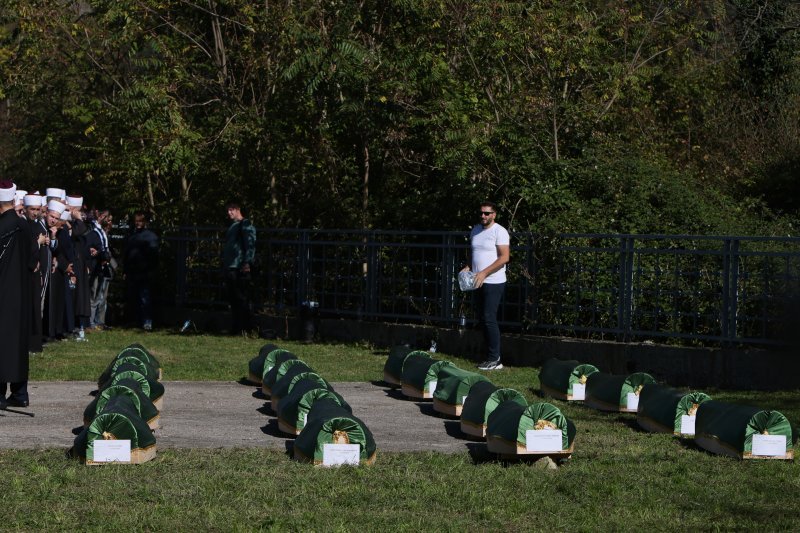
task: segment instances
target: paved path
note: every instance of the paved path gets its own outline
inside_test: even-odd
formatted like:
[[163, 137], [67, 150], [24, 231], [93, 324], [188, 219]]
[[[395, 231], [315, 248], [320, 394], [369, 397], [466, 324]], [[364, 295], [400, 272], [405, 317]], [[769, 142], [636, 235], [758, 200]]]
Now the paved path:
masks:
[[[164, 382], [165, 390], [159, 429], [155, 432], [159, 448], [215, 448], [258, 447], [285, 450], [289, 439], [279, 431], [274, 413], [267, 408], [256, 387], [232, 382]], [[373, 434], [379, 451], [435, 451], [449, 453], [463, 453], [476, 446], [459, 432], [459, 420], [448, 420], [437, 416], [430, 402], [415, 402], [404, 399], [399, 393], [386, 387], [369, 383], [334, 383], [333, 387], [351, 406], [355, 415], [365, 422]], [[29, 389], [32, 405], [28, 408], [0, 412], [0, 448], [70, 448], [75, 435], [72, 431], [82, 425], [83, 411], [93, 398], [90, 394], [97, 387], [93, 382], [30, 382]], [[33, 418], [19, 413], [34, 413]]]

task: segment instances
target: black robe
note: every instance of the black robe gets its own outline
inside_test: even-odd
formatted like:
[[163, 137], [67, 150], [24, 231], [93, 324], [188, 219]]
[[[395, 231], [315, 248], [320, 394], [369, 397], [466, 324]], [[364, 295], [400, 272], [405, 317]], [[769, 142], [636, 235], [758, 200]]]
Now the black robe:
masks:
[[2, 350], [0, 350], [0, 383], [15, 383], [26, 382], [28, 378], [31, 310], [31, 284], [30, 280], [31, 270], [35, 267], [33, 240], [28, 223], [17, 215], [13, 208], [0, 215], [0, 292], [2, 299], [0, 306], [0, 339], [2, 339]]
[[[64, 272], [65, 266], [59, 258], [58, 267], [54, 271], [52, 268], [52, 263], [49, 267], [51, 271], [47, 288], [46, 294], [44, 315], [43, 319], [44, 323], [43, 329], [47, 337], [52, 339], [64, 337], [65, 290], [66, 282]], [[57, 241], [55, 249], [52, 251], [51, 258], [56, 258], [62, 245], [61, 241]]]
[[91, 313], [90, 300], [90, 282], [88, 273], [89, 265], [89, 252], [86, 239], [88, 231], [92, 231], [83, 220], [77, 220], [72, 222], [72, 242], [75, 252], [75, 260], [73, 264], [73, 269], [77, 279], [76, 283], [75, 298], [75, 310], [76, 320], [85, 317], [86, 324]]
[[[39, 246], [35, 243], [36, 253], [36, 262], [38, 269], [31, 273], [31, 292], [32, 310], [31, 335], [29, 350], [32, 352], [41, 352], [43, 348], [42, 337], [43, 337], [42, 318], [43, 291], [47, 280], [46, 276], [50, 262], [49, 248], [45, 245]], [[34, 221], [29, 221], [29, 225], [33, 240], [36, 241], [40, 235], [46, 235], [47, 231], [38, 219]]]

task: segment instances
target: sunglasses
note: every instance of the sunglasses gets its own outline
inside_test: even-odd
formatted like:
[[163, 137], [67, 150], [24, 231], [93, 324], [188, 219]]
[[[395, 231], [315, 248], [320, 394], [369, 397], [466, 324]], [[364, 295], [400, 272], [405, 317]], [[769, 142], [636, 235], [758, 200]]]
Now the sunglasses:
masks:
[[482, 211], [481, 210], [480, 215], [485, 216], [489, 216], [495, 213], [491, 211]]

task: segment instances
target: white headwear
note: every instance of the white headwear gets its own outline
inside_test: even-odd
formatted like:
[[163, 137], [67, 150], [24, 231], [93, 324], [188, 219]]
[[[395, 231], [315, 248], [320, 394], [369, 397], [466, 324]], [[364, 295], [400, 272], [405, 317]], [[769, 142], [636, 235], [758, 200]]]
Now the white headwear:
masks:
[[53, 211], [59, 214], [64, 213], [66, 206], [59, 201], [55, 200], [48, 201], [47, 207], [49, 211]]
[[66, 192], [64, 189], [56, 188], [46, 188], [46, 196], [48, 197], [59, 198], [64, 200], [66, 196]]
[[68, 196], [66, 197], [67, 205], [70, 207], [82, 207], [83, 203], [83, 197], [77, 196]]
[[20, 200], [24, 198], [24, 197], [28, 192], [24, 190], [17, 189], [16, 193], [16, 197]]
[[0, 187], [0, 202], [10, 202], [15, 200], [16, 196], [16, 185], [10, 182], [8, 182], [12, 185], [8, 188], [4, 188]]
[[24, 196], [23, 203], [25, 207], [32, 206], [41, 207], [42, 203], [42, 197], [37, 194], [28, 194]]
[[69, 210], [65, 210], [60, 214], [60, 219], [66, 221], [71, 221], [72, 219], [71, 213]]
[[45, 196], [41, 196], [41, 207], [47, 207], [47, 197]]

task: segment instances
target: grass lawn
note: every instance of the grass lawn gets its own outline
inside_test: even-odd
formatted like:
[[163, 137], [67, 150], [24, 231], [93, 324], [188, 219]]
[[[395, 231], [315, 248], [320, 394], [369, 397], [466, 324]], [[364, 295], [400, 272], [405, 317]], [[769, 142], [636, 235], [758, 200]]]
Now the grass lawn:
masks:
[[[287, 530], [563, 530], [576, 531], [653, 529], [794, 530], [798, 528], [800, 469], [793, 461], [739, 461], [712, 455], [669, 436], [640, 431], [632, 415], [603, 413], [553, 400], [578, 427], [575, 454], [557, 470], [546, 470], [535, 464], [503, 463], [486, 454], [480, 442], [463, 454], [381, 453], [373, 467], [324, 469], [296, 463], [283, 453], [256, 449], [162, 450], [154, 461], [138, 466], [85, 467], [63, 457], [63, 450], [0, 451], [0, 477], [4, 484], [0, 530], [87, 529], [185, 530], [190, 529], [239, 530], [264, 529]], [[31, 380], [95, 380], [118, 350], [132, 342], [142, 342], [163, 363], [165, 380], [236, 380], [246, 375], [248, 363], [265, 341], [232, 337], [189, 336], [116, 330], [91, 335], [88, 343], [59, 343], [31, 360]], [[331, 381], [379, 381], [387, 351], [356, 345], [303, 344], [279, 342]], [[800, 391], [766, 393], [706, 390], [714, 398], [778, 409], [796, 423], [800, 420]], [[513, 368], [487, 374], [496, 385], [515, 387], [533, 401], [538, 390], [538, 368]], [[475, 363], [447, 354], [439, 354], [465, 369]]]

